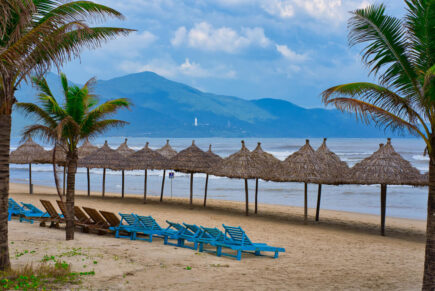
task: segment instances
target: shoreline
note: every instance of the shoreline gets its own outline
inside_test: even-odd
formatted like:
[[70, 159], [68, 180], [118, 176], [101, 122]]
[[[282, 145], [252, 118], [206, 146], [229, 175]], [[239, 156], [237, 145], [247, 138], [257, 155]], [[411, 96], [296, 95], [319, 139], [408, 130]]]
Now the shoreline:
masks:
[[[198, 199], [194, 200], [194, 208], [190, 210], [188, 198], [169, 198], [160, 203], [158, 197], [151, 197], [146, 205], [138, 195], [128, 195], [122, 200], [118, 194], [108, 193], [107, 197], [95, 196], [88, 197], [80, 190], [74, 204], [113, 212], [134, 213], [152, 216], [162, 227], [166, 227], [166, 220], [223, 228], [222, 224], [242, 227], [252, 241], [285, 248], [286, 252], [275, 259], [269, 257], [244, 254], [241, 261], [178, 247], [164, 245], [161, 239], [155, 238], [152, 243], [137, 240], [117, 239], [112, 235], [87, 234], [76, 231], [74, 241], [65, 241], [65, 231], [27, 223], [20, 223], [15, 218], [8, 224], [11, 259], [13, 266], [22, 266], [28, 264], [38, 264], [44, 256], [52, 256], [72, 264], [72, 270], [76, 272], [95, 271], [95, 276], [83, 278], [83, 283], [77, 288], [109, 290], [137, 289], [204, 290], [219, 289], [234, 290], [283, 290], [291, 288], [297, 290], [417, 290], [421, 289], [421, 278], [423, 271], [425, 240], [425, 222], [411, 219], [387, 218], [385, 237], [379, 235], [379, 216], [325, 210], [320, 212], [320, 222], [314, 222], [315, 209], [309, 209], [309, 222], [304, 226], [303, 208], [260, 204], [258, 215], [244, 216], [244, 203], [209, 199], [207, 208], [203, 208]], [[39, 199], [48, 199], [58, 209], [56, 202], [58, 198], [54, 188], [34, 186], [36, 194], [28, 195], [28, 185], [11, 184], [10, 196], [18, 202], [29, 202], [42, 209]], [[71, 252], [80, 254], [69, 257]]]

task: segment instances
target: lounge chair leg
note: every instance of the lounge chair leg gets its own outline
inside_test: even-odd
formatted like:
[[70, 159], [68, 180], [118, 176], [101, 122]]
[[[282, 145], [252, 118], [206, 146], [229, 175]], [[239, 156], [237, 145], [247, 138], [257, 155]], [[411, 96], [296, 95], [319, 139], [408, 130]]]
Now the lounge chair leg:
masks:
[[261, 255], [259, 250], [256, 250], [255, 253], [256, 256], [260, 256]]
[[119, 230], [116, 230], [115, 234], [115, 238], [119, 238]]
[[277, 252], [276, 250], [275, 253], [274, 258], [278, 258], [279, 254], [278, 250]]
[[152, 242], [153, 238], [153, 235], [150, 235], [149, 238], [149, 242]]
[[203, 243], [199, 243], [199, 252], [203, 252]]
[[197, 250], [198, 246], [198, 243], [196, 242], [194, 242], [193, 250]]
[[239, 250], [237, 252], [237, 260], [239, 260], [240, 262], [241, 258], [242, 252], [243, 251]]
[[222, 247], [218, 246], [217, 247], [217, 251], [216, 252], [218, 257], [220, 257], [222, 253]]
[[168, 238], [166, 235], [164, 238], [164, 245], [167, 245], [168, 243]]
[[178, 239], [178, 246], [180, 247], [184, 247], [184, 239]]

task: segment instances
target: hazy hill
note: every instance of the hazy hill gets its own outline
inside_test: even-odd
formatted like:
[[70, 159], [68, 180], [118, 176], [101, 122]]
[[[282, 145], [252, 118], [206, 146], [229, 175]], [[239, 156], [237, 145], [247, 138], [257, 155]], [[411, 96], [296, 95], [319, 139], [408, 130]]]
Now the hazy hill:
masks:
[[[213, 136], [230, 137], [252, 136], [267, 137], [371, 137], [384, 136], [384, 132], [374, 128], [356, 122], [354, 117], [334, 110], [318, 109], [305, 109], [284, 100], [272, 99], [247, 100], [235, 97], [205, 93], [184, 84], [171, 81], [151, 72], [144, 72], [107, 80], [98, 81], [95, 89], [102, 101], [113, 98], [124, 97], [131, 99], [135, 106], [129, 111], [122, 111], [116, 117], [131, 122], [124, 129], [111, 131], [110, 135], [122, 135], [164, 137], [209, 137]], [[16, 94], [19, 101], [31, 101], [36, 94], [35, 89], [25, 83]], [[13, 136], [18, 135], [23, 126], [31, 122], [20, 114], [14, 113], [13, 126]], [[53, 74], [48, 74], [47, 79], [50, 85], [54, 87], [53, 91], [60, 97], [61, 92], [58, 77]], [[197, 126], [194, 125], [197, 118]]]

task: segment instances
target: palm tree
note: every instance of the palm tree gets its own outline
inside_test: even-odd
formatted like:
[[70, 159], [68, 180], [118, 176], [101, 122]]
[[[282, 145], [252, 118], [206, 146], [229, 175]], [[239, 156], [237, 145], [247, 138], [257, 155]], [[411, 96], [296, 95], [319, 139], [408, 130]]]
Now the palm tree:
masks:
[[331, 104], [342, 111], [355, 113], [361, 120], [367, 123], [373, 121], [378, 125], [387, 128], [413, 134], [422, 138], [426, 144], [430, 159], [429, 166], [429, 183], [426, 244], [423, 286], [423, 290], [433, 290], [435, 286], [435, 0], [406, 0], [407, 14], [403, 20], [385, 14], [385, 5], [371, 5], [366, 8], [353, 11], [348, 23], [349, 29], [349, 45], [365, 44], [362, 53], [362, 60], [370, 69], [370, 73], [378, 77], [379, 84], [363, 82], [344, 84], [327, 89], [322, 94], [323, 102], [327, 105]]
[[41, 106], [33, 103], [16, 103], [15, 106], [27, 115], [33, 115], [41, 123], [33, 125], [27, 127], [24, 132], [24, 137], [38, 135], [47, 141], [52, 142], [62, 147], [66, 154], [67, 180], [66, 203], [67, 214], [66, 221], [66, 239], [71, 241], [74, 237], [74, 210], [75, 178], [78, 159], [78, 153], [77, 149], [79, 142], [93, 137], [106, 131], [111, 128], [125, 125], [126, 122], [114, 119], [105, 119], [121, 108], [129, 108], [130, 102], [124, 98], [110, 100], [97, 106], [98, 101], [95, 95], [91, 94], [91, 88], [96, 79], [91, 79], [81, 88], [77, 86], [69, 86], [65, 74], [61, 74], [60, 76], [64, 97], [63, 105], [54, 97], [45, 79], [35, 77], [31, 79], [39, 90], [38, 100]]
[[95, 48], [105, 41], [120, 35], [130, 33], [129, 29], [105, 27], [88, 27], [86, 20], [101, 21], [108, 17], [123, 18], [122, 14], [111, 8], [88, 1], [28, 0], [0, 0], [0, 7], [0, 271], [10, 267], [8, 244], [7, 220], [9, 185], [9, 163], [11, 116], [13, 105], [16, 101], [14, 94], [20, 83], [34, 73], [41, 75], [53, 65], [59, 67], [68, 60], [79, 56], [81, 48]]

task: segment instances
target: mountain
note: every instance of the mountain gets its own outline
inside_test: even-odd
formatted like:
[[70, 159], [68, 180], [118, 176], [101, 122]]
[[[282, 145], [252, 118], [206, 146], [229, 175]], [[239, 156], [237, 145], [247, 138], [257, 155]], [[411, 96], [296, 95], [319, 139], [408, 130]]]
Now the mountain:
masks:
[[[130, 111], [124, 110], [118, 113], [115, 117], [131, 123], [122, 129], [115, 129], [108, 135], [164, 137], [317, 137], [378, 137], [385, 136], [385, 132], [371, 126], [367, 126], [356, 121], [354, 115], [344, 114], [336, 110], [318, 109], [306, 109], [284, 100], [266, 98], [257, 100], [247, 100], [235, 97], [206, 93], [181, 83], [169, 80], [151, 72], [136, 73], [108, 80], [99, 80], [95, 86], [95, 91], [102, 101], [109, 99], [123, 97], [129, 98], [135, 104]], [[37, 93], [31, 85], [25, 84], [18, 89], [16, 96], [18, 100], [24, 102], [33, 100]], [[19, 113], [15, 112], [13, 118], [13, 136], [17, 136], [24, 126], [33, 122]], [[46, 77], [56, 96], [61, 96], [61, 90], [58, 77], [50, 72]]]

